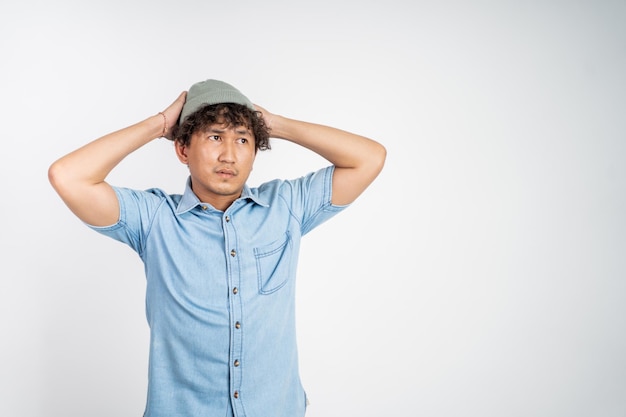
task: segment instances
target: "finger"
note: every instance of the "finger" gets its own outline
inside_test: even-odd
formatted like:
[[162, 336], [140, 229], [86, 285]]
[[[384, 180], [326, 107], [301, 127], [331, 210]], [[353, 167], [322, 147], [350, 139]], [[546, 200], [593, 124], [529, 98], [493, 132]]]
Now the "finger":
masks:
[[172, 104], [179, 103], [180, 103], [184, 104], [186, 100], [187, 92], [188, 91], [182, 91], [177, 98]]

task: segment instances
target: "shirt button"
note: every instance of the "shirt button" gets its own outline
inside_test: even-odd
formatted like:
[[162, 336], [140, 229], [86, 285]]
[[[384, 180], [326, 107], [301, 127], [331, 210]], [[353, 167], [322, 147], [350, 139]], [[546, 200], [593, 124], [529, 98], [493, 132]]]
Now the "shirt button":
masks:
[[241, 326], [240, 322], [236, 322], [235, 324], [235, 328], [238, 329], [242, 328], [241, 327]]
[[202, 210], [207, 210], [208, 208], [208, 207], [204, 205], [200, 208], [202, 208]]
[[239, 397], [239, 395], [238, 391], [235, 391], [234, 394], [233, 393], [235, 399], [238, 399]]
[[230, 254], [233, 258], [234, 257], [236, 256], [236, 251], [233, 249], [234, 250], [231, 250]]
[[237, 367], [240, 365], [240, 361], [239, 360], [235, 360], [234, 362], [234, 366]]
[[232, 291], [234, 293], [232, 294], [237, 294], [238, 292], [238, 288], [236, 287], [234, 287]]
[[226, 216], [225, 219], [226, 222], [229, 222], [230, 221], [230, 217], [228, 216]]

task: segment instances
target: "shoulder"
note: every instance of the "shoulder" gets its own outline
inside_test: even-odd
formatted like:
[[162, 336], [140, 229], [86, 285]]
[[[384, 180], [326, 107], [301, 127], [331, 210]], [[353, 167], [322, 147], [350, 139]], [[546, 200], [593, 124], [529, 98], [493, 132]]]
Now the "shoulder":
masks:
[[333, 165], [294, 179], [277, 179], [266, 182], [254, 188], [249, 189], [249, 196], [262, 204], [272, 205], [272, 203], [281, 200], [291, 206], [320, 205], [330, 202], [332, 185]]
[[145, 205], [153, 207], [159, 206], [163, 203], [167, 203], [172, 206], [176, 206], [181, 198], [181, 194], [170, 194], [160, 188], [151, 188], [144, 190], [140, 190], [131, 188], [114, 186], [113, 188], [121, 204], [128, 205]]
[[323, 188], [324, 187], [331, 183], [334, 170], [334, 166], [329, 166], [293, 179], [275, 179], [264, 183], [255, 188], [252, 188], [251, 191], [260, 195], [264, 193], [283, 192], [289, 192], [295, 188], [308, 188], [318, 186]]

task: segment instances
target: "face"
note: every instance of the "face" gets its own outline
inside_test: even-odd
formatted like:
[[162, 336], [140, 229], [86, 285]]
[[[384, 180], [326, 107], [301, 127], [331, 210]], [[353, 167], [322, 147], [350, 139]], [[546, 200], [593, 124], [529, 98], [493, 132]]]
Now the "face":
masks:
[[242, 190], [252, 170], [256, 152], [253, 134], [245, 126], [235, 126], [227, 127], [222, 124], [213, 124], [203, 131], [194, 132], [187, 147], [176, 142], [176, 150], [179, 160], [189, 166], [192, 184], [192, 189], [201, 201], [208, 203], [220, 210], [224, 210], [241, 195]]

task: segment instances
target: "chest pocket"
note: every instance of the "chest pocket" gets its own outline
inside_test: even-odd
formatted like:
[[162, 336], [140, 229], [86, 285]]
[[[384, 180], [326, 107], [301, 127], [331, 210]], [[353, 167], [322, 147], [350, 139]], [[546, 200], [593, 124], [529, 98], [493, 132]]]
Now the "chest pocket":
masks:
[[293, 273], [294, 262], [293, 243], [290, 234], [287, 232], [279, 239], [268, 245], [253, 249], [256, 260], [256, 264], [259, 293], [264, 294], [270, 294], [278, 290], [284, 286]]

